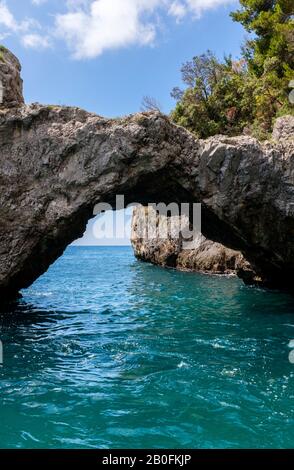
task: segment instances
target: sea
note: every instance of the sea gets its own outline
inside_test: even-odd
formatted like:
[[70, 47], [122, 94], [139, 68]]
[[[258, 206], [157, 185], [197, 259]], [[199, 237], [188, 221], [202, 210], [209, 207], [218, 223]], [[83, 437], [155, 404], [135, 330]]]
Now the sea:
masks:
[[130, 247], [90, 247], [72, 246], [29, 288], [22, 291], [22, 298], [12, 304], [1, 305], [0, 314], [1, 365], [0, 370], [0, 448], [15, 448], [101, 449], [108, 448], [193, 448], [197, 449], [226, 448], [294, 448], [294, 298], [284, 293], [246, 286], [236, 277], [222, 277], [164, 269], [136, 260]]

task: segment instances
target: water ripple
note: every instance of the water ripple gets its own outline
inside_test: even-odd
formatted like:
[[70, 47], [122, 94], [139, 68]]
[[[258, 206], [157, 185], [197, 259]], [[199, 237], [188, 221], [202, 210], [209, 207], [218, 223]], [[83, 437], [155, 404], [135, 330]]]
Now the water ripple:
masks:
[[231, 277], [222, 278], [165, 270], [135, 261], [129, 248], [71, 248], [33, 286], [25, 291], [22, 301], [0, 309], [0, 337], [4, 345], [4, 365], [0, 369], [1, 384], [0, 439], [2, 448], [75, 448], [194, 447], [198, 448], [293, 447], [293, 414], [294, 366], [287, 359], [293, 342], [294, 300], [287, 295], [244, 286], [239, 280]]

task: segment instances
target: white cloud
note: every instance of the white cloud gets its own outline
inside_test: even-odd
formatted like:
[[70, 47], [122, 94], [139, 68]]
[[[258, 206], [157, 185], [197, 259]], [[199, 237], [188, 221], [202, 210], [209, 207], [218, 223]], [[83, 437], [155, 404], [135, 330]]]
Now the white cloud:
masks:
[[40, 36], [42, 35], [35, 33], [31, 33], [33, 34], [26, 34], [22, 37], [22, 41], [23, 45], [27, 48], [39, 49], [43, 49], [47, 48], [51, 46], [50, 38], [47, 36]]
[[57, 35], [61, 38], [64, 38], [72, 51], [75, 58], [89, 58], [97, 56], [108, 49], [113, 49], [134, 44], [150, 44], [154, 41], [156, 34], [156, 26], [154, 20], [151, 16], [155, 9], [166, 3], [165, 0], [95, 0], [87, 7], [75, 8], [75, 11], [70, 11], [64, 14], [57, 15], [56, 20]]
[[172, 2], [168, 11], [168, 12], [170, 15], [175, 17], [178, 21], [184, 18], [184, 17], [187, 13], [187, 8], [184, 2], [181, 2], [176, 0]]
[[[17, 21], [9, 9], [6, 0], [0, 0], [0, 16], [1, 36], [13, 33], [19, 36], [22, 43], [25, 47], [38, 48], [45, 48], [51, 46], [55, 40], [64, 40], [74, 58], [79, 59], [97, 57], [107, 50], [116, 49], [133, 45], [152, 45], [157, 38], [160, 21], [164, 20], [164, 15], [168, 15], [174, 18], [178, 22], [183, 21], [186, 17], [197, 19], [206, 11], [228, 3], [232, 3], [237, 0], [60, 0], [59, 8], [64, 10], [62, 14], [55, 11], [49, 11], [54, 19], [54, 25], [42, 25], [30, 18], [26, 18], [21, 21]], [[49, 9], [50, 2], [46, 0], [31, 0], [31, 4], [38, 5], [47, 3]], [[45, 29], [45, 34], [40, 36], [40, 28]]]
[[38, 6], [43, 4], [47, 2], [47, 0], [31, 0], [32, 4]]
[[8, 8], [5, 2], [0, 2], [0, 24], [6, 28], [14, 31], [18, 29], [18, 25], [12, 14]]
[[0, 33], [0, 41], [2, 41], [8, 37], [9, 35], [9, 33]]
[[1, 34], [5, 34], [9, 32], [13, 32], [18, 33], [25, 32], [33, 28], [40, 28], [40, 24], [36, 20], [32, 18], [25, 18], [21, 21], [17, 21], [9, 9], [5, 0], [0, 1], [0, 24], [5, 29], [4, 33], [1, 30]]
[[229, 4], [234, 2], [234, 0], [173, 0], [170, 5], [168, 13], [173, 16], [179, 21], [183, 19], [187, 15], [192, 14], [193, 19], [199, 19], [206, 10], [210, 10], [218, 7], [222, 5]]
[[187, 10], [190, 11], [195, 14], [198, 19], [201, 15], [202, 15], [204, 11], [216, 8], [222, 5], [227, 5], [225, 4], [233, 3], [233, 0], [185, 0], [186, 6], [187, 6]]
[[132, 45], [146, 45], [154, 43], [157, 33], [157, 18], [160, 13], [164, 12], [174, 17], [178, 23], [188, 15], [195, 19], [200, 17], [205, 10], [212, 9], [221, 5], [233, 2], [235, 0], [66, 0], [67, 12], [63, 14], [57, 14], [55, 20], [57, 38], [64, 39], [72, 53], [74, 58], [78, 59], [85, 58], [92, 58], [98, 56], [108, 49], [115, 49]]
[[[25, 47], [42, 48], [49, 47], [50, 43], [48, 36], [42, 36], [34, 31], [42, 29], [40, 23], [32, 18], [25, 18], [19, 21], [17, 20], [9, 9], [5, 0], [0, 1], [0, 24], [4, 30], [0, 32], [0, 36], [1, 40], [4, 39], [13, 33], [17, 36], [19, 36], [21, 41]], [[36, 1], [41, 1], [39, 0], [33, 0]]]
[[77, 10], [81, 8], [82, 7], [89, 7], [92, 1], [93, 0], [65, 0], [67, 8], [71, 10]]

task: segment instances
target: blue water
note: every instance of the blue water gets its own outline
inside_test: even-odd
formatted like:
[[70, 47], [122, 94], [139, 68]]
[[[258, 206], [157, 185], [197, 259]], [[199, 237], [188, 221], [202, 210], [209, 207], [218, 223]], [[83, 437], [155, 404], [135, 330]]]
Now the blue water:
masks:
[[4, 363], [1, 368], [0, 448], [188, 448], [279, 448], [294, 447], [294, 364], [290, 364], [288, 343], [294, 336], [294, 299], [285, 294], [246, 287], [236, 278], [217, 277], [166, 270], [136, 261], [130, 248], [72, 247], [30, 289], [23, 291], [23, 299], [7, 312], [2, 309], [0, 316], [0, 335], [4, 349]]

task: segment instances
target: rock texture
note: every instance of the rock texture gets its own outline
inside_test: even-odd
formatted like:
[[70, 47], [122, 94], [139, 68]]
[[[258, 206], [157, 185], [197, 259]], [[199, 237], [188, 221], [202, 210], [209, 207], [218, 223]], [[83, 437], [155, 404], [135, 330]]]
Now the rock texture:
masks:
[[237, 274], [241, 277], [248, 283], [259, 283], [260, 279], [256, 274], [240, 252], [227, 248], [221, 244], [207, 239], [200, 233], [195, 231], [189, 241], [185, 240], [184, 234], [186, 229], [191, 230], [190, 223], [188, 217], [184, 215], [167, 217], [156, 212], [153, 207], [149, 207], [137, 206], [133, 211], [131, 240], [135, 255], [138, 259], [165, 267], [170, 267], [182, 270], [213, 274], [224, 274], [228, 275]]
[[284, 141], [287, 140], [293, 140], [294, 132], [294, 121], [293, 116], [284, 116], [276, 120], [276, 122], [273, 131], [272, 137], [274, 141], [278, 142], [282, 140]]
[[15, 107], [1, 107], [0, 116], [0, 299], [15, 296], [21, 288], [27, 287], [61, 255], [68, 244], [82, 235], [96, 203], [101, 201], [114, 204], [116, 194], [124, 194], [127, 202], [202, 202], [202, 232], [205, 237], [243, 253], [266, 285], [293, 289], [294, 267], [294, 141], [282, 138], [277, 142], [261, 143], [247, 136], [232, 138], [218, 136], [205, 140], [198, 140], [186, 130], [171, 123], [167, 117], [157, 113], [139, 114], [119, 119], [106, 119], [76, 108], [36, 105], [24, 106], [19, 95], [21, 82], [15, 79], [16, 67], [7, 72], [7, 63], [0, 62], [0, 76], [11, 73], [10, 88], [4, 91], [10, 97], [6, 104], [13, 103]]
[[17, 58], [8, 50], [4, 47], [0, 45], [0, 88], [2, 88], [2, 101], [0, 98], [0, 108], [9, 108], [18, 106], [24, 104], [23, 93], [23, 83], [20, 74], [21, 70], [21, 66]]

